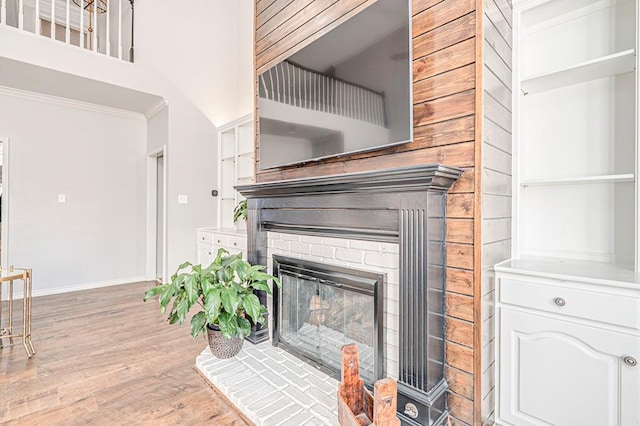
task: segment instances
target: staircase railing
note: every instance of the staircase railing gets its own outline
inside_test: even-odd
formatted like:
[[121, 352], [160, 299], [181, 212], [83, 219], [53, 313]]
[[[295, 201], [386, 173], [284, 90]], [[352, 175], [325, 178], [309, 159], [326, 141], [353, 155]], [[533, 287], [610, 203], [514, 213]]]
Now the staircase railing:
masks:
[[298, 107], [335, 114], [386, 127], [386, 123], [384, 103], [384, 94], [369, 89], [352, 83], [307, 69], [287, 61], [283, 61], [259, 76], [259, 97]]
[[134, 0], [0, 0], [0, 26], [9, 26], [101, 54], [133, 62]]

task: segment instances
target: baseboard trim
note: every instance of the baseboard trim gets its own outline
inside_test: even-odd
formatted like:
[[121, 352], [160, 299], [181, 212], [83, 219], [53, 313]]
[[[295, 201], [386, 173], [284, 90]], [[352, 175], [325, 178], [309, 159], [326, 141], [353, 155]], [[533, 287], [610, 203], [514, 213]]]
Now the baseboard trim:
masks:
[[[111, 286], [120, 285], [144, 281], [147, 281], [145, 276], [139, 276], [135, 277], [131, 277], [105, 281], [84, 283], [70, 286], [46, 289], [35, 289], [31, 292], [33, 297], [37, 297], [65, 293]], [[14, 294], [14, 298], [22, 298], [22, 283], [17, 281], [14, 285]]]

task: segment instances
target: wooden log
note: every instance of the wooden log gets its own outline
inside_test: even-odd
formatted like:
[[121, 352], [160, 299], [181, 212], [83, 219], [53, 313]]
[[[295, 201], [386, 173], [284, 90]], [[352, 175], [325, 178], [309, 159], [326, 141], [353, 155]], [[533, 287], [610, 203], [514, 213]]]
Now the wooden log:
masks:
[[364, 426], [368, 425], [391, 426], [400, 426], [400, 421], [396, 418], [397, 402], [397, 385], [394, 379], [386, 378], [377, 381], [374, 385], [374, 393], [368, 392], [359, 374], [359, 352], [356, 344], [342, 346], [342, 379], [337, 393], [338, 409], [338, 418], [340, 426]]
[[342, 346], [341, 353], [342, 358], [341, 381], [339, 388], [339, 395], [346, 401], [348, 409], [353, 413], [359, 413], [363, 412], [363, 395], [362, 391], [364, 384], [363, 380], [359, 377], [359, 354], [358, 347], [354, 344]]
[[400, 421], [396, 418], [397, 404], [397, 383], [392, 378], [385, 378], [377, 381], [374, 386], [374, 392], [373, 415], [374, 423], [381, 426], [387, 425], [394, 426], [400, 426]]

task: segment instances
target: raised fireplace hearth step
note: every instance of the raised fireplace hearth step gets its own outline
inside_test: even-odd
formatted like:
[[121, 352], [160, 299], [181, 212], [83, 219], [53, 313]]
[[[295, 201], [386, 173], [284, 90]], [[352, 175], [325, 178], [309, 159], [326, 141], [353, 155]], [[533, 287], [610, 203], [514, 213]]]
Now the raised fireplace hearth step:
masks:
[[196, 359], [196, 367], [203, 377], [220, 392], [247, 418], [257, 426], [313, 426], [338, 425], [336, 392], [338, 388], [338, 381], [279, 348], [273, 347], [269, 341], [256, 345], [246, 344], [236, 357], [229, 359], [219, 359], [213, 356], [207, 347]]

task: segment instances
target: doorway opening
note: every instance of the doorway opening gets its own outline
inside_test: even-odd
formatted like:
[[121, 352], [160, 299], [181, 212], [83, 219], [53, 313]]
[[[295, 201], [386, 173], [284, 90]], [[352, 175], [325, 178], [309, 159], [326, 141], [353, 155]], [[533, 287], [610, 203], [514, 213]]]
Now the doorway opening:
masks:
[[5, 267], [9, 266], [8, 246], [9, 238], [9, 229], [8, 225], [9, 213], [9, 143], [9, 138], [5, 137], [0, 137], [0, 266]]
[[166, 145], [162, 148], [147, 155], [147, 259], [146, 276], [148, 280], [156, 280], [162, 282], [166, 281], [167, 231], [167, 222], [166, 217], [167, 209], [166, 196], [167, 192], [166, 165], [167, 158], [166, 151]]

